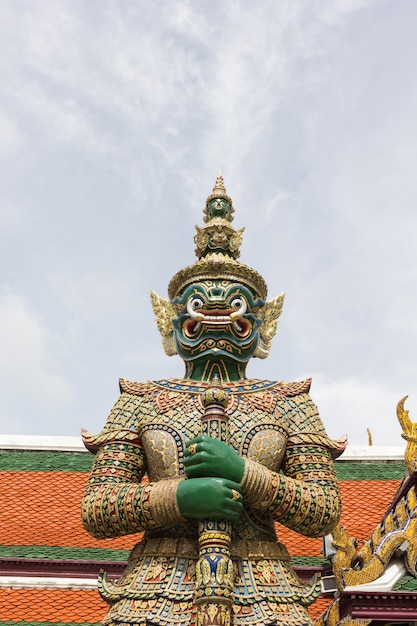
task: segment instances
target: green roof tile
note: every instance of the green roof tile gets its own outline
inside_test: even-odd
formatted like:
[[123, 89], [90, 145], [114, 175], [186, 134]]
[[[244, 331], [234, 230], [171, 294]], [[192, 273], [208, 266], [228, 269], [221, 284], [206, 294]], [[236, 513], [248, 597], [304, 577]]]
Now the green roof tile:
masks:
[[401, 480], [405, 475], [406, 470], [404, 462], [391, 462], [386, 462], [375, 463], [343, 462], [336, 462], [335, 466], [337, 476], [340, 481], [367, 480]]
[[[0, 471], [38, 471], [89, 472], [94, 458], [92, 454], [80, 452], [46, 451], [20, 451], [0, 450]], [[402, 479], [405, 474], [405, 462], [347, 462], [337, 461], [335, 465], [337, 475], [339, 480], [395, 480]]]
[[410, 575], [406, 575], [398, 581], [395, 585], [393, 589], [393, 591], [416, 591], [417, 589], [417, 578], [414, 577]]
[[323, 567], [329, 567], [330, 565], [329, 561], [325, 559], [320, 557], [302, 556], [292, 556], [291, 559], [291, 563], [293, 567], [299, 567], [303, 566], [316, 567], [320, 568]]
[[19, 558], [54, 559], [75, 560], [84, 560], [89, 561], [93, 560], [108, 561], [126, 561], [131, 551], [127, 550], [121, 550], [102, 548], [82, 548], [46, 546], [13, 546], [0, 545], [0, 557]]
[[37, 451], [12, 451], [0, 450], [0, 471], [40, 471], [49, 472], [53, 471], [72, 472], [84, 472], [88, 473], [91, 469], [94, 458], [92, 454], [77, 452]]

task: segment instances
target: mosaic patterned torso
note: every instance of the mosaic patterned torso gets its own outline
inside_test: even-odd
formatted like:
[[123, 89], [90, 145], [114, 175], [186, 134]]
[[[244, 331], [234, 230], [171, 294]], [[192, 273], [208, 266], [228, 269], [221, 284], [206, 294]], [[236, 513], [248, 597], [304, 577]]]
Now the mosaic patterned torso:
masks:
[[[309, 381], [298, 383], [281, 383], [249, 380], [231, 384], [226, 388], [231, 397], [226, 411], [229, 418], [229, 443], [240, 456], [251, 459], [277, 475], [281, 470], [295, 478], [308, 475], [324, 484], [334, 479], [333, 468], [327, 448], [331, 447], [314, 404], [308, 394]], [[195, 564], [198, 557], [196, 521], [184, 521], [168, 528], [147, 528], [144, 538], [132, 552], [127, 570], [117, 584], [104, 577], [99, 581], [99, 589], [111, 607], [103, 624], [146, 624], [191, 626], [195, 624], [194, 590]], [[110, 415], [104, 429], [93, 441], [96, 448], [112, 447], [111, 441], [127, 439], [138, 436], [144, 451], [144, 470], [151, 484], [184, 475], [183, 457], [186, 442], [200, 434], [203, 409], [200, 396], [203, 384], [173, 379], [146, 383], [131, 383], [121, 380], [121, 395]], [[243, 514], [233, 528], [232, 553], [236, 569], [236, 585], [233, 615], [233, 626], [288, 624], [306, 625], [310, 623], [306, 608], [318, 595], [317, 586], [304, 586], [289, 565], [289, 555], [276, 536], [273, 517], [245, 505]], [[309, 465], [310, 446], [322, 457], [320, 471]], [[289, 440], [298, 453], [289, 458], [287, 451]]]

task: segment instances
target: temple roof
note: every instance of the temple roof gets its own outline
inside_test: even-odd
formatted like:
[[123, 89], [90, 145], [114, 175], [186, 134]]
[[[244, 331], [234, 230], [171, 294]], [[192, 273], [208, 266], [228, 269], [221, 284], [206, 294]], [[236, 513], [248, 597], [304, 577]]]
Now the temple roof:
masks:
[[[38, 625], [61, 624], [83, 624], [87, 626], [98, 623], [106, 611], [106, 606], [94, 589], [95, 579], [101, 566], [116, 577], [122, 571], [129, 552], [139, 539], [140, 535], [103, 540], [93, 539], [82, 527], [80, 517], [80, 500], [94, 456], [83, 450], [80, 440], [65, 438], [26, 438], [0, 438], [0, 503], [2, 514], [0, 525], [0, 626], [33, 623]], [[405, 473], [403, 449], [354, 448], [348, 446], [346, 453], [335, 465], [341, 488], [343, 507], [341, 523], [360, 541], [368, 539], [386, 510], [387, 505], [396, 492]], [[277, 524], [279, 537], [293, 557], [293, 563], [302, 578], [310, 577], [313, 569], [330, 567], [321, 552], [322, 540], [303, 537]], [[311, 608], [312, 617], [317, 617], [330, 603], [329, 599], [321, 598]], [[416, 589], [415, 580], [404, 580], [404, 590]]]

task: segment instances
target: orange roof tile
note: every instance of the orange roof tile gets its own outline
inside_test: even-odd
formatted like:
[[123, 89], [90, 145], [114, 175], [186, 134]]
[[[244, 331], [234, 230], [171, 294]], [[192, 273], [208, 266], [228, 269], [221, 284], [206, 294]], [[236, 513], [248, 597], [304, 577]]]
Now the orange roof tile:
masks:
[[[138, 535], [105, 540], [94, 539], [83, 529], [80, 518], [80, 503], [87, 475], [80, 472], [4, 472], [0, 473], [0, 509], [2, 513], [0, 521], [0, 545], [37, 545], [110, 548], [117, 549], [131, 549], [139, 539]], [[343, 505], [341, 523], [360, 541], [368, 538], [386, 510], [400, 483], [397, 479], [382, 481], [342, 481], [340, 485]], [[306, 538], [278, 525], [279, 539], [285, 544], [292, 555], [320, 556], [322, 540]]]
[[63, 590], [50, 590], [29, 588], [23, 589], [10, 589], [0, 588], [0, 616], [1, 621], [52, 622], [82, 623], [87, 622], [96, 623], [102, 620], [108, 608], [107, 604], [102, 600], [97, 591]]
[[315, 603], [308, 608], [310, 616], [313, 620], [323, 614], [330, 605], [333, 599], [331, 598], [319, 597]]
[[0, 476], [0, 509], [2, 513], [0, 521], [0, 545], [40, 545], [86, 547], [110, 547], [114, 549], [131, 549], [139, 539], [139, 535], [106, 540], [96, 540], [83, 529], [80, 517], [80, 504], [86, 481], [88, 476], [84, 473], [72, 472], [9, 472], [1, 471]]
[[[107, 610], [108, 606], [100, 597], [97, 591], [62, 590], [38, 589], [31, 588], [27, 589], [8, 589], [0, 588], [0, 622], [9, 621], [41, 622], [96, 623], [102, 620]], [[319, 598], [309, 609], [310, 614], [313, 619], [319, 616], [330, 605], [330, 600], [326, 598]]]
[[341, 523], [346, 529], [349, 534], [357, 538], [360, 542], [368, 539], [383, 516], [386, 512], [393, 499], [396, 492], [401, 484], [401, 480], [386, 480], [382, 481], [344, 481], [340, 483], [340, 487], [342, 499], [342, 508]]

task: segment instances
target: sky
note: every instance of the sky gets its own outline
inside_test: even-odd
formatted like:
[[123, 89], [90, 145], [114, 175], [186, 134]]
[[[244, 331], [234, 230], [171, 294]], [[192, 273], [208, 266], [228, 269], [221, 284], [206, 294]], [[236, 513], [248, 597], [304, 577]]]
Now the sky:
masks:
[[136, 381], [184, 375], [180, 357], [165, 357], [150, 304], [150, 289], [166, 298], [168, 281], [180, 268], [194, 263], [194, 225], [202, 223], [202, 212], [220, 167], [235, 208], [235, 228], [246, 227], [240, 260], [263, 274], [271, 297], [286, 292], [285, 306], [269, 358], [249, 363], [248, 377], [291, 381], [313, 376], [311, 392], [330, 437], [348, 434], [351, 445], [367, 445], [369, 427], [374, 445], [403, 445], [395, 405], [406, 394], [411, 419], [417, 422], [417, 4], [412, 0], [198, 0], [118, 0], [0, 0], [0, 398], [0, 434], [79, 436], [81, 427], [99, 433], [118, 394], [118, 377]]

